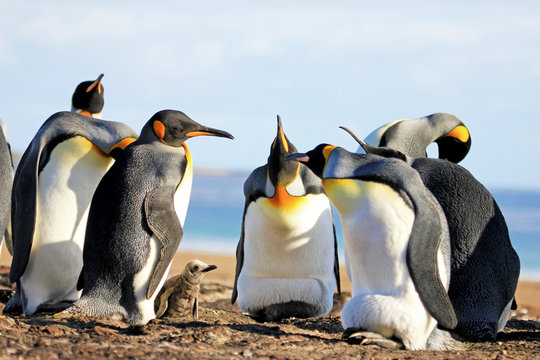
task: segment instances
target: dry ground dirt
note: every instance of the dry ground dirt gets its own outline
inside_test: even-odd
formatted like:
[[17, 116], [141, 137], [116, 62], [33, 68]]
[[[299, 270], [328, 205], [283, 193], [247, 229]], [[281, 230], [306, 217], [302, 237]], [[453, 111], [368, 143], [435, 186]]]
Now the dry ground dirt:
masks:
[[[259, 323], [242, 314], [238, 307], [230, 304], [231, 286], [213, 282], [206, 282], [201, 286], [199, 320], [185, 323], [178, 323], [155, 320], [144, 326], [130, 326], [118, 320], [96, 319], [81, 317], [70, 319], [57, 319], [50, 315], [42, 314], [34, 316], [0, 316], [0, 359], [88, 359], [92, 358], [107, 359], [229, 359], [233, 358], [272, 359], [431, 359], [540, 359], [540, 317], [525, 314], [515, 315], [495, 342], [466, 344], [466, 349], [458, 351], [422, 351], [386, 350], [371, 346], [353, 345], [342, 340], [342, 329], [339, 317], [339, 311], [348, 294], [336, 299], [334, 309], [330, 315], [317, 319], [292, 319], [278, 323]], [[0, 267], [0, 310], [2, 310], [11, 293], [6, 267]]]

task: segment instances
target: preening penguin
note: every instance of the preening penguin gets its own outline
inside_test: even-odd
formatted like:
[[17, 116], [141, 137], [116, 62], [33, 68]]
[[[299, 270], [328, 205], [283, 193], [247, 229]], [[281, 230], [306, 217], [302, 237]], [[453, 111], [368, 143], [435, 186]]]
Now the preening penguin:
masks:
[[333, 303], [333, 294], [337, 284], [339, 293], [339, 266], [337, 254], [337, 244], [330, 204], [325, 194], [320, 180], [304, 165], [295, 161], [287, 161], [286, 156], [297, 151], [283, 131], [280, 119], [278, 115], [277, 126], [277, 134], [272, 145], [267, 164], [254, 170], [244, 184], [245, 203], [241, 234], [236, 253], [236, 272], [232, 300], [233, 304], [238, 297], [238, 304], [241, 309], [257, 319], [264, 321], [275, 321], [288, 317], [303, 317], [322, 316], [331, 310]]
[[326, 194], [339, 212], [345, 241], [346, 269], [352, 284], [352, 298], [343, 308], [341, 316], [344, 329], [359, 329], [380, 334], [387, 338], [396, 337], [409, 349], [444, 348], [445, 344], [429, 342], [430, 337], [439, 331], [436, 326], [447, 329], [455, 328], [457, 322], [453, 308], [447, 294], [450, 272], [450, 257], [449, 240], [446, 222], [441, 208], [423, 184], [417, 172], [401, 159], [396, 158], [388, 159], [377, 155], [355, 154], [338, 147], [322, 144], [305, 154], [293, 154], [289, 158], [303, 163], [321, 178]]
[[192, 159], [184, 141], [192, 137], [206, 135], [233, 138], [229, 133], [200, 125], [180, 111], [164, 110], [153, 115], [143, 128], [139, 138], [124, 151], [99, 183], [91, 203], [83, 253], [84, 264], [78, 286], [84, 290], [80, 299], [62, 314], [73, 314], [80, 313], [90, 316], [122, 318], [133, 324], [143, 324], [154, 318], [154, 301], [167, 276], [171, 262], [183, 235], [183, 226], [190, 196], [192, 179]]
[[[460, 162], [467, 154], [471, 146], [471, 139], [469, 131], [466, 127], [458, 118], [453, 115], [445, 113], [435, 113], [427, 116], [415, 119], [406, 119], [394, 121], [386, 124], [376, 129], [366, 137], [365, 142], [376, 147], [388, 147], [399, 151], [411, 157], [426, 157], [426, 148], [435, 141], [438, 145], [440, 159], [445, 159], [455, 163]], [[356, 152], [364, 153], [364, 149], [360, 146]]]
[[11, 150], [7, 137], [6, 126], [0, 118], [0, 248], [4, 237], [6, 240], [6, 245], [11, 254], [12, 250], [12, 245], [9, 228], [7, 229], [9, 221], [10, 213], [11, 195], [14, 169], [13, 171], [13, 166]]
[[76, 112], [82, 115], [90, 116], [96, 118], [101, 118], [101, 114], [104, 106], [104, 88], [101, 82], [104, 74], [100, 74], [96, 80], [92, 81], [85, 81], [80, 83], [76, 88], [72, 97], [72, 112]]
[[87, 217], [92, 195], [100, 180], [114, 160], [112, 154], [119, 151], [136, 138], [137, 134], [125, 124], [97, 119], [70, 112], [60, 112], [53, 115], [42, 125], [23, 155], [18, 165], [13, 184], [11, 219], [14, 251], [9, 278], [11, 282], [17, 282], [17, 293], [10, 299], [4, 311], [32, 314], [38, 309], [66, 300], [75, 301], [81, 293], [75, 288], [82, 265], [82, 251]]
[[[505, 219], [495, 201], [487, 189], [475, 179], [471, 173], [459, 165], [444, 160], [425, 158], [408, 159], [412, 168], [418, 172], [425, 186], [434, 196], [442, 208], [448, 224], [451, 246], [451, 280], [448, 294], [455, 310], [458, 322], [453, 332], [468, 341], [485, 340], [493, 340], [506, 324], [513, 302], [520, 270], [520, 259], [511, 244]], [[396, 151], [386, 148], [374, 148], [364, 144], [349, 131], [364, 148], [366, 152], [392, 157], [396, 156]]]

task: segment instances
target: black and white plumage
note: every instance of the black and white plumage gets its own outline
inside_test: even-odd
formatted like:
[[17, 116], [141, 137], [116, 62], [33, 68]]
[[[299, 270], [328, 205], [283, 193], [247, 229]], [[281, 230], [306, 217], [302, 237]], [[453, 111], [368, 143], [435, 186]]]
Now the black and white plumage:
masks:
[[401, 159], [390, 159], [370, 154], [355, 154], [338, 147], [323, 144], [304, 154], [296, 154], [289, 157], [305, 164], [321, 179], [327, 195], [339, 212], [345, 241], [346, 268], [352, 285], [352, 298], [345, 305], [342, 311], [342, 323], [345, 329], [355, 328], [378, 333], [389, 338], [396, 337], [409, 349], [444, 348], [444, 343], [428, 344], [438, 326], [445, 329], [453, 329], [457, 322], [453, 308], [447, 294], [450, 274], [450, 255], [448, 230], [442, 209], [431, 194], [424, 186], [417, 172]]
[[333, 304], [333, 295], [336, 285], [340, 292], [337, 243], [330, 203], [324, 192], [321, 182], [306, 166], [298, 162], [286, 160], [287, 155], [298, 151], [285, 135], [278, 115], [277, 134], [273, 142], [267, 164], [254, 170], [244, 184], [245, 203], [241, 235], [237, 248], [235, 281], [232, 297], [232, 304], [238, 299], [238, 306], [251, 316], [261, 321], [275, 321], [289, 317], [310, 317], [326, 315], [331, 309]]
[[346, 129], [360, 144], [366, 152], [389, 157], [403, 157], [419, 174], [425, 186], [433, 195], [443, 210], [448, 226], [451, 244], [451, 280], [449, 288], [449, 295], [456, 313], [458, 323], [453, 332], [467, 341], [493, 340], [506, 324], [514, 301], [514, 296], [520, 271], [520, 260], [512, 246], [504, 217], [495, 200], [486, 188], [466, 169], [449, 161], [426, 158], [408, 158], [393, 149], [370, 147]]
[[229, 133], [200, 125], [180, 111], [164, 110], [155, 114], [142, 129], [139, 139], [128, 147], [102, 179], [92, 199], [83, 255], [84, 263], [78, 287], [83, 289], [82, 297], [65, 314], [83, 313], [89, 316], [120, 317], [133, 324], [143, 324], [154, 318], [154, 300], [167, 276], [170, 264], [183, 235], [183, 225], [187, 211], [192, 181], [192, 160], [184, 141], [191, 137], [205, 135], [233, 138]]
[[82, 266], [82, 250], [89, 206], [93, 193], [102, 177], [114, 161], [113, 155], [135, 140], [137, 134], [125, 124], [97, 119], [70, 112], [59, 112], [47, 119], [34, 137], [18, 164], [13, 184], [11, 217], [13, 244], [13, 255], [9, 278], [11, 282], [17, 282], [17, 292], [9, 301], [4, 311], [32, 314], [41, 307], [56, 304], [65, 300], [74, 302], [80, 295], [75, 286]]
[[90, 116], [96, 118], [101, 118], [101, 114], [104, 106], [104, 88], [101, 82], [104, 74], [100, 74], [98, 78], [95, 80], [81, 82], [76, 88], [72, 97], [72, 112], [76, 112], [82, 115]]

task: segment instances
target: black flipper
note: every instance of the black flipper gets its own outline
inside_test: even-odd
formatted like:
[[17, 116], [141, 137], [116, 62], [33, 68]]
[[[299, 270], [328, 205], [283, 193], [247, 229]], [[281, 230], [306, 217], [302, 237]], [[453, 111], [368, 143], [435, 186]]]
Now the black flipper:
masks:
[[338, 295], [341, 295], [340, 273], [340, 269], [338, 253], [338, 245], [335, 227], [334, 223], [332, 218], [333, 231], [334, 237], [334, 272], [336, 280], [336, 283]]
[[144, 201], [144, 207], [146, 220], [149, 227], [161, 244], [159, 259], [149, 282], [146, 297], [148, 300], [156, 290], [167, 268], [171, 262], [177, 250], [183, 235], [183, 230], [174, 207], [174, 200], [173, 200], [175, 189], [159, 187], [149, 192]]
[[247, 200], [246, 201], [243, 214], [241, 234], [239, 242], [237, 246], [236, 253], [236, 265], [235, 276], [232, 294], [231, 299], [231, 304], [234, 304], [236, 302], [238, 295], [238, 279], [243, 266], [244, 258], [244, 242], [245, 228], [244, 230], [246, 211], [251, 201]]
[[198, 320], [198, 296], [196, 296], [194, 300], [194, 302], [192, 310], [192, 316], [194, 320]]

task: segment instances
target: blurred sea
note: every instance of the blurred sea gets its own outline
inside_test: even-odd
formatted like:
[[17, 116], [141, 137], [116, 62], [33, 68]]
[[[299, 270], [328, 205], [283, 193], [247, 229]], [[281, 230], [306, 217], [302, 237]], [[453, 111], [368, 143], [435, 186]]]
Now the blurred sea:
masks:
[[[199, 174], [195, 173], [190, 203], [184, 230], [184, 235], [178, 251], [205, 252], [219, 254], [234, 255], [237, 243], [240, 235], [244, 203], [243, 184], [249, 174]], [[510, 232], [511, 241], [521, 260], [521, 279], [540, 281], [540, 191], [489, 189], [500, 207], [505, 218]], [[336, 226], [340, 258], [343, 259], [343, 239], [337, 214], [335, 214]]]

